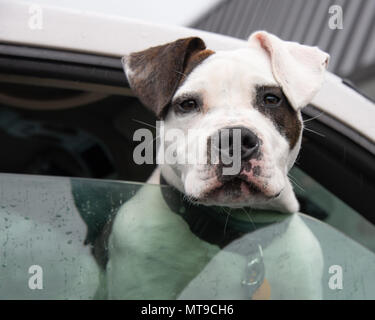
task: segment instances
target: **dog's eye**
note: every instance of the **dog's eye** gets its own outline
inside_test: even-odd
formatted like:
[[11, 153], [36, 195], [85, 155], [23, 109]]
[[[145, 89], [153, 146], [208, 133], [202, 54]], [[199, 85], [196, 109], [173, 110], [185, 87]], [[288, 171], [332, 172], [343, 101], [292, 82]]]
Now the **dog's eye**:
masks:
[[277, 96], [273, 94], [265, 94], [263, 98], [263, 101], [266, 106], [274, 106], [278, 105], [281, 99]]
[[190, 99], [182, 102], [177, 105], [178, 107], [178, 111], [185, 113], [191, 112], [196, 110], [198, 107], [198, 105], [196, 101], [192, 99]]

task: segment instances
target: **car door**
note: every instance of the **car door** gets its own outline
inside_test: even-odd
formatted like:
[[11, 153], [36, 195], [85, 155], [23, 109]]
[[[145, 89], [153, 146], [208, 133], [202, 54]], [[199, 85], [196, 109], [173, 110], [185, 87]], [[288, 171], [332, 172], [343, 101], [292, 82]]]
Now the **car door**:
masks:
[[[10, 174], [34, 174], [36, 178], [43, 175], [56, 176], [56, 181], [61, 181], [61, 176], [74, 177], [97, 178], [102, 180], [91, 180], [89, 184], [93, 188], [112, 179], [144, 182], [154, 169], [154, 165], [136, 165], [131, 155], [136, 144], [132, 139], [135, 129], [154, 126], [155, 119], [132, 94], [122, 70], [119, 58], [61, 50], [1, 43], [0, 48], [0, 142], [5, 154], [0, 160], [0, 172]], [[325, 222], [345, 234], [345, 239], [353, 239], [369, 250], [375, 251], [375, 216], [371, 200], [375, 192], [375, 162], [374, 143], [359, 132], [324, 110], [324, 105], [312, 104], [303, 110], [305, 125], [301, 152], [295, 166], [289, 174], [301, 205], [301, 212]], [[115, 205], [112, 201], [104, 207], [113, 213], [125, 199], [121, 198]], [[358, 92], [358, 109], [362, 98]], [[327, 291], [326, 297], [332, 297], [331, 291]], [[328, 255], [332, 255], [332, 249], [327, 249]]]

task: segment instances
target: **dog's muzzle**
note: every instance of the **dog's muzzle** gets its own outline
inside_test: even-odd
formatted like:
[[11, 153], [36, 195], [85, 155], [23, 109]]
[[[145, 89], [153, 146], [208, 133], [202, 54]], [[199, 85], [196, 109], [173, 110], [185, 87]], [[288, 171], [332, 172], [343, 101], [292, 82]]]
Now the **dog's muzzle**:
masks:
[[213, 145], [214, 149], [218, 152], [219, 157], [224, 164], [230, 162], [234, 155], [235, 157], [238, 149], [238, 155], [241, 159], [241, 162], [247, 162], [251, 159], [256, 157], [259, 152], [260, 141], [256, 134], [249, 129], [245, 127], [239, 126], [241, 127], [234, 127], [222, 128], [215, 134], [209, 138], [209, 146]]

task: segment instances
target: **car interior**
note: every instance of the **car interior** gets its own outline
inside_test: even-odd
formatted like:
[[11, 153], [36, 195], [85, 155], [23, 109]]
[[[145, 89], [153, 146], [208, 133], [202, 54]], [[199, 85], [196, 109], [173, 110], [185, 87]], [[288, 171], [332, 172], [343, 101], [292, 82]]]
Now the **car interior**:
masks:
[[[136, 144], [132, 139], [134, 131], [145, 126], [152, 129], [156, 119], [132, 94], [121, 66], [120, 58], [13, 45], [1, 45], [0, 64], [0, 140], [7, 157], [0, 157], [0, 172], [12, 173], [106, 179], [145, 182], [154, 169], [154, 165], [136, 165], [132, 156]], [[336, 119], [320, 111], [318, 106], [310, 105], [303, 110], [305, 125], [301, 152], [294, 167], [289, 174], [301, 206], [301, 212], [328, 223], [375, 252], [375, 243], [370, 234], [374, 232], [375, 214], [371, 202], [372, 196], [375, 192], [375, 177], [374, 154], [354, 142], [359, 134], [346, 127]]]

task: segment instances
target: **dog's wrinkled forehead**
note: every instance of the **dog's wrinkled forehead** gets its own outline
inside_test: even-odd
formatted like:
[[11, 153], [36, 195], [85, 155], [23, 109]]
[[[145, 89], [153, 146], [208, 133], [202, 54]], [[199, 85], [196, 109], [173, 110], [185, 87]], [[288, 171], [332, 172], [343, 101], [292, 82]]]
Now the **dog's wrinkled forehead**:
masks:
[[206, 107], [217, 107], [220, 105], [225, 105], [230, 108], [238, 106], [249, 100], [254, 96], [255, 92], [254, 88], [260, 85], [275, 86], [279, 86], [272, 73], [271, 65], [268, 57], [265, 52], [251, 48], [245, 48], [231, 51], [219, 51], [209, 57], [198, 65], [181, 83], [175, 94], [175, 97], [189, 93], [197, 93], [204, 97]]
[[130, 86], [145, 106], [154, 111], [157, 116], [161, 116], [179, 87], [191, 76], [194, 70], [202, 67], [215, 58], [216, 68], [211, 62], [211, 70], [205, 72], [205, 77], [209, 71], [214, 85], [221, 81], [225, 91], [225, 84], [237, 79], [234, 72], [228, 74], [228, 70], [237, 70], [240, 64], [242, 68], [240, 73], [246, 72], [255, 82], [258, 75], [258, 82], [267, 80], [268, 84], [277, 83], [283, 90], [294, 109], [298, 110], [309, 103], [319, 89], [323, 81], [323, 75], [328, 63], [329, 56], [317, 48], [303, 45], [293, 42], [284, 41], [266, 32], [262, 31], [249, 36], [249, 48], [227, 53], [215, 53], [206, 49], [205, 43], [199, 38], [194, 37], [176, 40], [176, 41], [125, 56], [122, 61]]

